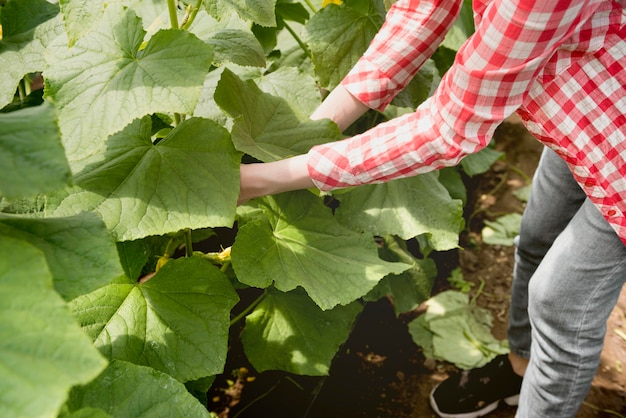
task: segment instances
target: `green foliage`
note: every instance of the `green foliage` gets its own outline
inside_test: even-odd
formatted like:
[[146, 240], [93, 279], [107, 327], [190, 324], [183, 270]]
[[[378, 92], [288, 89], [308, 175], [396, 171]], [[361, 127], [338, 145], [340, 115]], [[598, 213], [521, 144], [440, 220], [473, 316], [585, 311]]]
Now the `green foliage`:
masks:
[[485, 226], [482, 231], [482, 237], [484, 242], [488, 244], [510, 246], [514, 245], [514, 239], [519, 233], [522, 217], [522, 215], [518, 213], [511, 213], [502, 216], [493, 221], [485, 221]]
[[63, 148], [60, 143], [55, 111], [50, 105], [46, 104], [36, 108], [25, 109], [7, 114], [0, 114], [0, 166], [4, 169], [4, 174], [0, 179], [0, 193], [9, 198], [14, 198], [26, 195], [33, 195], [62, 187], [70, 181], [71, 175]]
[[[352, 0], [315, 10], [310, 2], [263, 0], [146, 1], [136, 0], [10, 0], [0, 2], [1, 39], [0, 120], [0, 254], [0, 416], [76, 417], [161, 416], [209, 416], [198, 399], [224, 367], [233, 322], [246, 318], [241, 342], [256, 370], [278, 369], [306, 375], [327, 375], [333, 356], [347, 338], [364, 301], [391, 297], [398, 314], [412, 309], [429, 297], [435, 272], [429, 251], [456, 248], [464, 194], [458, 176], [430, 174], [388, 184], [346, 190], [332, 199], [306, 190], [256, 200], [237, 209], [240, 162], [267, 161], [307, 152], [312, 145], [343, 139], [336, 125], [328, 120], [312, 121], [307, 118], [323, 99], [320, 93], [336, 85], [363, 52], [385, 18], [382, 0]], [[400, 95], [386, 113], [358, 122], [364, 128], [412, 109], [431, 94], [441, 77], [441, 60], [428, 62], [407, 90]], [[264, 289], [259, 300], [243, 307], [237, 292], [251, 287]], [[405, 241], [414, 238], [420, 243], [421, 259], [408, 252]], [[214, 249], [199, 251], [192, 246], [210, 236]], [[41, 74], [46, 91], [36, 89]]]
[[[363, 309], [357, 301], [344, 306], [338, 306], [331, 310], [322, 310], [303, 292], [297, 290], [287, 293], [270, 290], [267, 295], [252, 314], [248, 316], [242, 338], [248, 357], [258, 371], [271, 370], [282, 370], [303, 375], [327, 375], [330, 363], [340, 346], [347, 338], [358, 313]], [[273, 353], [269, 357], [266, 353]], [[325, 337], [320, 340], [321, 334]]]
[[53, 290], [52, 277], [43, 252], [27, 242], [2, 234], [0, 238], [0, 283], [0, 359], [1, 369], [0, 390], [0, 415], [8, 417], [52, 417], [64, 402], [70, 388], [74, 385], [88, 382], [97, 376], [107, 363], [89, 343], [87, 338], [72, 318], [60, 296]]
[[459, 291], [449, 290], [440, 293], [427, 301], [428, 311], [409, 324], [409, 330], [415, 342], [422, 347], [427, 357], [451, 362], [461, 369], [470, 369], [483, 366], [499, 354], [506, 354], [509, 350], [507, 341], [495, 339], [491, 333], [493, 319], [489, 311], [479, 307], [469, 300], [468, 294]]

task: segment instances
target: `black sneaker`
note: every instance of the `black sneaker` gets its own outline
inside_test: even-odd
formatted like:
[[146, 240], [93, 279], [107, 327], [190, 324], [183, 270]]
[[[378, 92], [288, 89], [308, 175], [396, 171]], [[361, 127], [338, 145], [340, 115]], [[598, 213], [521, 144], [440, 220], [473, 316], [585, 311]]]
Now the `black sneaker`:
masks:
[[500, 355], [486, 365], [481, 368], [466, 371], [453, 375], [434, 388], [430, 395], [430, 403], [435, 412], [442, 418], [474, 418], [483, 416], [497, 408], [500, 401], [513, 406], [517, 405], [522, 381], [522, 377], [514, 373], [507, 355]]

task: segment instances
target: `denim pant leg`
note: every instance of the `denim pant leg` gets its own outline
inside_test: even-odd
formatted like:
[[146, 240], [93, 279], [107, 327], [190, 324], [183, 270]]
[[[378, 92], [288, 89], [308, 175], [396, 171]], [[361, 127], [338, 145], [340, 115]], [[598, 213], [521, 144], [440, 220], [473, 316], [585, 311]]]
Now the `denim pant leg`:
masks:
[[[626, 248], [598, 210], [587, 198], [573, 216], [562, 214], [568, 218], [567, 225], [556, 238], [539, 263], [528, 285], [528, 313], [532, 327], [530, 362], [524, 379], [517, 416], [523, 418], [557, 417], [561, 418], [574, 417], [586, 395], [597, 369], [606, 330], [606, 321], [616, 303], [626, 277]], [[565, 193], [563, 188], [558, 195], [535, 194], [531, 216], [544, 217], [543, 207], [552, 208], [554, 201], [559, 200]], [[555, 167], [551, 164], [539, 173], [540, 177], [548, 174]], [[552, 158], [544, 156], [542, 163], [548, 163]], [[522, 230], [520, 244], [524, 239]]]
[[516, 247], [514, 272], [511, 290], [511, 302], [507, 335], [512, 352], [524, 358], [530, 358], [531, 338], [531, 329], [528, 314], [528, 284], [535, 271], [559, 234], [563, 231], [569, 222], [579, 209], [586, 197], [576, 182], [564, 161], [548, 148], [544, 149], [532, 182], [530, 198], [523, 214], [520, 233], [515, 242]]

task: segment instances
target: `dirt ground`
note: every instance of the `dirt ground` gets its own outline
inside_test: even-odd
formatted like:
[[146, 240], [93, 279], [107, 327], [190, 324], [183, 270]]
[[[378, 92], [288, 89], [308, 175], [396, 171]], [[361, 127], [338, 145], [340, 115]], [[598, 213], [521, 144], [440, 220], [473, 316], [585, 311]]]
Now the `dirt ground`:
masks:
[[[242, 358], [230, 358], [227, 370], [245, 367], [254, 380], [242, 385], [241, 398], [229, 408], [223, 408], [228, 403], [219, 387], [227, 384], [218, 380], [208, 397], [208, 407], [222, 418], [278, 417], [339, 418], [392, 418], [436, 417], [428, 403], [428, 395], [434, 386], [456, 369], [450, 364], [426, 360], [407, 332], [407, 323], [413, 318], [410, 314], [396, 319], [390, 301], [383, 300], [366, 306], [352, 334], [335, 358], [328, 377], [314, 378], [274, 373], [256, 374]], [[471, 179], [468, 209], [468, 230], [461, 237], [462, 249], [442, 254], [436, 257], [441, 277], [435, 285], [435, 292], [445, 289], [447, 273], [460, 264], [465, 279], [477, 284], [484, 279], [485, 286], [476, 303], [492, 311], [495, 322], [493, 332], [496, 337], [505, 339], [513, 263], [513, 247], [487, 245], [481, 242], [480, 232], [485, 219], [492, 219], [503, 214], [523, 211], [523, 203], [513, 195], [513, 191], [527, 184], [535, 169], [542, 148], [515, 119], [498, 128], [495, 147], [506, 152], [506, 159], [496, 163], [488, 173]], [[626, 417], [626, 288], [609, 321], [600, 367], [589, 393], [576, 418], [607, 417]], [[508, 418], [514, 416], [516, 408], [502, 405], [488, 418]]]

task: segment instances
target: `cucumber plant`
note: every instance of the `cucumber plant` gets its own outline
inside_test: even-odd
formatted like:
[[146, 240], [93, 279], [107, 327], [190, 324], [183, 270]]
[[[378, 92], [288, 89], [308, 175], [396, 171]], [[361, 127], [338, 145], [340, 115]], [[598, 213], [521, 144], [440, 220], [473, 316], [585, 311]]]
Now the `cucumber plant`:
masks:
[[[462, 202], [449, 194], [459, 177], [434, 173], [381, 185], [358, 187], [329, 197], [307, 190], [258, 199], [238, 208], [239, 165], [252, 161], [271, 161], [305, 152], [312, 146], [344, 137], [332, 121], [309, 121], [308, 116], [357, 60], [384, 20], [385, 3], [374, 0], [347, 0], [343, 3], [287, 0], [232, 1], [222, 0], [5, 0], [0, 2], [0, 109], [0, 296], [0, 416], [138, 416], [149, 410], [151, 416], [210, 416], [206, 408], [190, 393], [207, 388], [224, 367], [231, 325], [245, 320], [241, 338], [247, 355], [257, 371], [276, 369], [304, 375], [323, 376], [366, 301], [391, 296], [398, 312], [411, 309], [429, 296], [433, 277], [430, 251], [455, 248], [462, 221]], [[445, 44], [385, 114], [371, 112], [360, 121], [361, 128], [409, 110], [430, 94], [454, 52]], [[424, 255], [419, 258], [407, 252], [406, 241], [417, 237]], [[251, 302], [240, 297], [246, 290], [254, 295]], [[463, 36], [462, 24], [454, 29]], [[43, 91], [35, 87], [43, 79]]]

